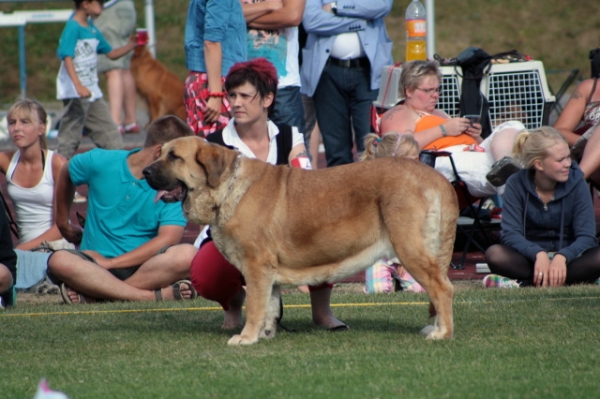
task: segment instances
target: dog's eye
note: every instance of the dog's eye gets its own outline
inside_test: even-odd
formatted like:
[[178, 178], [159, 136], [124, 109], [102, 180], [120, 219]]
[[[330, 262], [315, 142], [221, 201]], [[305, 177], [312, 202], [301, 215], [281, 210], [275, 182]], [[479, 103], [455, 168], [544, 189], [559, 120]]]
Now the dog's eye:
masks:
[[182, 158], [176, 155], [171, 151], [168, 154], [168, 159], [171, 161], [177, 160]]

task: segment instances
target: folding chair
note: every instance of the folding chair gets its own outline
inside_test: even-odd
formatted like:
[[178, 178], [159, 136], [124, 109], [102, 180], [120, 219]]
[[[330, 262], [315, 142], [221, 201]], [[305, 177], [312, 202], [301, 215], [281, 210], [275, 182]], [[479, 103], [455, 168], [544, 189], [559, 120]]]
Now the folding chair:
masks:
[[[464, 263], [472, 243], [479, 251], [484, 252], [493, 243], [488, 233], [491, 230], [500, 229], [500, 219], [492, 219], [489, 221], [481, 219], [481, 212], [483, 204], [488, 197], [476, 197], [469, 193], [466, 183], [461, 178], [457, 170], [451, 153], [444, 151], [431, 151], [425, 150], [420, 153], [420, 161], [434, 168], [436, 158], [441, 156], [448, 157], [454, 174], [454, 179], [451, 183], [455, 189], [457, 195], [460, 211], [468, 210], [471, 216], [459, 216], [457, 224], [457, 230], [467, 238], [458, 264], [451, 264], [452, 268], [460, 270], [464, 269]], [[481, 244], [474, 235], [479, 232], [486, 242]]]

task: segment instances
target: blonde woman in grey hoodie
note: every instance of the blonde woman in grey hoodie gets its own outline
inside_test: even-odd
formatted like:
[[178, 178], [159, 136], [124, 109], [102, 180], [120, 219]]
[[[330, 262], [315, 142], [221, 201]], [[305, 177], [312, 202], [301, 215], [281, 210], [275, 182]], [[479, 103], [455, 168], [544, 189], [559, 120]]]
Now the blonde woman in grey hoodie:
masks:
[[594, 209], [588, 186], [577, 163], [571, 160], [567, 142], [555, 128], [543, 127], [529, 132], [525, 131], [518, 135], [513, 149], [514, 157], [523, 164], [523, 169], [508, 179], [503, 199], [501, 244], [491, 246], [486, 253], [486, 258], [492, 274], [484, 277], [484, 286], [489, 287], [514, 287], [530, 285], [541, 286], [560, 286], [578, 283], [594, 283], [600, 276], [600, 248], [597, 241]]

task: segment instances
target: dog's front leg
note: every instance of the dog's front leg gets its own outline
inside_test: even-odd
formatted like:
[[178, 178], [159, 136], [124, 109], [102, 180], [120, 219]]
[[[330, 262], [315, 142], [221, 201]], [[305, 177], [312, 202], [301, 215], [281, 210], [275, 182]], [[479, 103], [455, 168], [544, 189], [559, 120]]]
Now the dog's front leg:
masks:
[[264, 265], [248, 265], [245, 269], [244, 277], [246, 281], [246, 323], [241, 333], [232, 337], [228, 342], [229, 345], [249, 345], [257, 342], [260, 334], [265, 329], [267, 311], [273, 287], [273, 276], [265, 270]]
[[150, 116], [152, 122], [160, 116], [161, 98], [158, 96], [152, 95], [154, 96], [148, 96], [148, 100], [150, 108]]
[[277, 321], [280, 316], [280, 285], [273, 285], [272, 290], [268, 305], [267, 312], [264, 325], [260, 333], [260, 338], [269, 339], [273, 338], [276, 335]]

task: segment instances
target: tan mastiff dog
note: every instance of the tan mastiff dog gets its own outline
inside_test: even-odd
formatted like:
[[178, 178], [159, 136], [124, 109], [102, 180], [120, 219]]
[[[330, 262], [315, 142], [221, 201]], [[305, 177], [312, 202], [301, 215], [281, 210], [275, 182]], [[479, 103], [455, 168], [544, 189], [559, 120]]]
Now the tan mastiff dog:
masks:
[[381, 258], [398, 257], [405, 268], [428, 292], [430, 299], [430, 312], [437, 320], [426, 338], [433, 339], [451, 338], [453, 331], [452, 303], [453, 289], [447, 275], [455, 240], [458, 206], [454, 189], [446, 179], [432, 168], [413, 160], [396, 158], [379, 159], [314, 171], [271, 165], [261, 161], [243, 157], [236, 151], [212, 144], [198, 137], [187, 137], [174, 140], [164, 145], [159, 159], [143, 171], [148, 183], [157, 190], [164, 201], [181, 201], [186, 216], [195, 223], [210, 225], [215, 245], [227, 259], [241, 271], [246, 280], [246, 322], [241, 334], [232, 336], [228, 344], [253, 344], [260, 338], [270, 338], [275, 335], [276, 319], [279, 315], [279, 284], [314, 285], [324, 282], [334, 282], [365, 269]]

